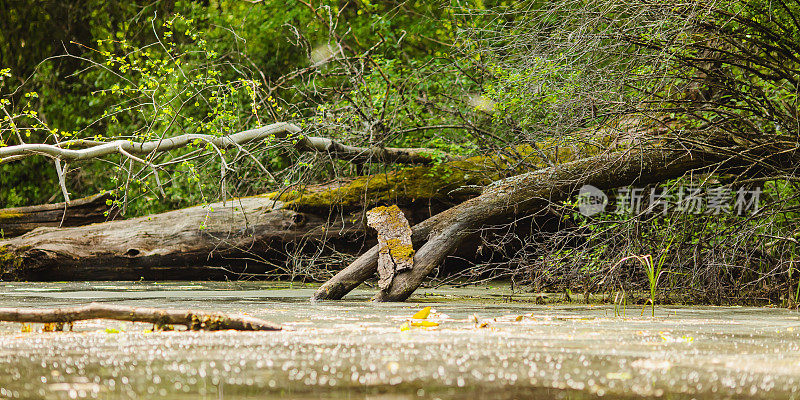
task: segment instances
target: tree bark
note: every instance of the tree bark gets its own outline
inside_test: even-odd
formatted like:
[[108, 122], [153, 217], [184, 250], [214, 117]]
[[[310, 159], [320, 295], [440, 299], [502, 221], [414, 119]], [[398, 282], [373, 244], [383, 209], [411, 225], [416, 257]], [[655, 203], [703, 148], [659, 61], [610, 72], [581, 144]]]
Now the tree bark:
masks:
[[218, 279], [238, 273], [263, 273], [269, 270], [270, 260], [282, 268], [287, 254], [307, 242], [346, 239], [363, 230], [356, 222], [347, 224], [336, 218], [330, 224], [325, 216], [285, 209], [281, 202], [262, 196], [257, 196], [189, 208], [150, 216], [70, 228], [39, 228], [23, 236], [0, 242], [0, 278], [32, 280], [120, 280], [156, 279]]
[[47, 309], [9, 308], [0, 308], [0, 321], [28, 323], [49, 323], [68, 324], [78, 320], [105, 319], [151, 323], [159, 327], [170, 325], [184, 325], [189, 330], [205, 330], [209, 331], [220, 330], [265, 331], [278, 331], [282, 328], [274, 323], [249, 316], [191, 310], [180, 310], [122, 306], [93, 303], [85, 306]]
[[[438, 168], [453, 168], [447, 177], [438, 176], [427, 166], [418, 166], [324, 184], [288, 188], [280, 192], [183, 209], [155, 215], [101, 224], [66, 228], [39, 228], [19, 237], [0, 240], [0, 278], [35, 280], [124, 280], [155, 279], [218, 279], [252, 273], [259, 274], [283, 267], [290, 253], [307, 244], [314, 251], [329, 241], [342, 245], [336, 251], [357, 253], [362, 251], [364, 231], [362, 210], [381, 204], [398, 204], [412, 220], [418, 221], [475, 195], [474, 191], [452, 191], [466, 185], [486, 184], [490, 181], [475, 160], [462, 160]], [[87, 219], [71, 221], [78, 225], [94, 221]], [[41, 206], [45, 210], [62, 205]], [[287, 271], [283, 276], [295, 276]], [[45, 224], [58, 226], [54, 221]]]
[[155, 215], [99, 224], [66, 228], [38, 228], [22, 236], [0, 241], [0, 279], [56, 280], [217, 279], [272, 272], [277, 276], [297, 276], [284, 265], [290, 257], [306, 247], [311, 254], [332, 243], [338, 252], [359, 254], [363, 249], [365, 228], [362, 213], [364, 209], [383, 203], [399, 204], [411, 221], [420, 221], [446, 208], [449, 202], [460, 202], [475, 194], [470, 192], [448, 193], [453, 189], [476, 181], [464, 176], [465, 172], [456, 173], [445, 179], [429, 173], [430, 167], [420, 166], [343, 181], [284, 190], [266, 195], [230, 200], [226, 202], [188, 208]]
[[[374, 300], [379, 301], [403, 301], [412, 294], [428, 274], [470, 234], [485, 224], [500, 222], [516, 214], [534, 214], [544, 212], [550, 203], [564, 200], [578, 191], [579, 187], [589, 184], [604, 190], [627, 185], [652, 183], [678, 177], [693, 169], [707, 167], [717, 162], [716, 158], [705, 154], [661, 148], [647, 150], [619, 152], [599, 155], [547, 168], [501, 180], [488, 187], [481, 195], [436, 215], [413, 227], [412, 241], [416, 245], [423, 244], [416, 252], [413, 269], [396, 275], [389, 289], [379, 291]], [[373, 248], [323, 285], [313, 296], [313, 300], [339, 299], [376, 271], [377, 249]]]
[[60, 203], [0, 209], [0, 229], [5, 237], [12, 237], [21, 235], [38, 227], [56, 227], [61, 226], [65, 227], [85, 225], [112, 220], [117, 217], [118, 210], [112, 206], [107, 205], [107, 201], [112, 199], [110, 195], [98, 194], [84, 198]]
[[378, 287], [382, 289], [388, 288], [395, 274], [401, 271], [412, 268], [414, 252], [411, 241], [411, 230], [408, 222], [403, 213], [396, 205], [386, 207], [376, 207], [366, 213], [367, 225], [376, 230], [378, 235], [379, 256], [377, 269], [379, 278]]

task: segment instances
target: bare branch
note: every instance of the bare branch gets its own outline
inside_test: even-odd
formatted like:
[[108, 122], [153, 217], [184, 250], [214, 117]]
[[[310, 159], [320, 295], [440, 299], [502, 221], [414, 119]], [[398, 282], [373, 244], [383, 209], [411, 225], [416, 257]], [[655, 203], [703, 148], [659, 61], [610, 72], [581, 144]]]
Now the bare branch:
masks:
[[360, 147], [345, 145], [329, 138], [315, 137], [304, 137], [294, 146], [300, 151], [311, 151], [328, 152], [332, 157], [343, 159], [357, 163], [379, 162], [390, 163], [421, 164], [428, 164], [434, 161], [433, 151], [431, 149], [423, 148]]
[[[291, 134], [300, 132], [300, 128], [292, 124], [286, 123], [276, 123], [259, 128], [240, 132], [227, 136], [220, 137], [211, 135], [199, 134], [186, 134], [170, 138], [156, 140], [140, 143], [136, 143], [129, 140], [117, 140], [96, 145], [83, 149], [66, 149], [57, 145], [41, 144], [26, 144], [0, 148], [0, 159], [11, 156], [39, 154], [70, 161], [83, 160], [100, 157], [116, 153], [123, 150], [131, 154], [148, 154], [154, 152], [161, 152], [183, 147], [196, 140], [201, 140], [210, 143], [219, 148], [225, 148], [279, 134]], [[90, 141], [84, 144], [92, 145]]]
[[69, 193], [66, 187], [65, 177], [67, 168], [66, 167], [62, 168], [60, 159], [55, 159], [54, 161], [59, 183], [66, 205], [68, 205], [70, 201]]
[[[279, 122], [259, 128], [244, 131], [223, 137], [201, 134], [186, 134], [169, 138], [138, 143], [128, 140], [117, 140], [109, 142], [100, 142], [84, 140], [67, 142], [58, 145], [42, 144], [24, 144], [0, 148], [0, 164], [35, 155], [43, 155], [57, 159], [70, 161], [85, 160], [120, 153], [132, 160], [148, 165], [145, 161], [133, 156], [137, 154], [147, 154], [167, 151], [183, 147], [197, 140], [208, 143], [218, 150], [233, 147], [240, 148], [241, 144], [270, 137], [287, 138], [295, 135], [298, 139], [295, 145], [298, 151], [312, 151], [327, 152], [333, 157], [359, 163], [375, 162], [398, 163], [413, 163], [428, 164], [434, 161], [432, 150], [423, 148], [406, 148], [360, 147], [345, 145], [331, 139], [318, 137], [302, 136], [300, 127], [291, 123]], [[65, 144], [88, 146], [81, 149], [72, 149], [64, 148]]]

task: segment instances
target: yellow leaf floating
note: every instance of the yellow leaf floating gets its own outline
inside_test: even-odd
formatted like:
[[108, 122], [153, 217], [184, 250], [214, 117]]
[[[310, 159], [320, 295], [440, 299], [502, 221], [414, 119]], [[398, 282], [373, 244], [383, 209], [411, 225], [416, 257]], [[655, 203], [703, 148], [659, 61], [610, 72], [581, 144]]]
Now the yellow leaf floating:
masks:
[[515, 319], [516, 322], [519, 322], [523, 320], [524, 316], [520, 315], [521, 316], [517, 316]]
[[412, 316], [412, 319], [427, 319], [430, 314], [431, 309], [432, 308], [428, 306], [419, 311]]
[[439, 323], [427, 320], [431, 312], [431, 307], [425, 307], [416, 313], [411, 317], [412, 319], [405, 322], [400, 327], [401, 331], [407, 331], [413, 328], [430, 328], [439, 326]]

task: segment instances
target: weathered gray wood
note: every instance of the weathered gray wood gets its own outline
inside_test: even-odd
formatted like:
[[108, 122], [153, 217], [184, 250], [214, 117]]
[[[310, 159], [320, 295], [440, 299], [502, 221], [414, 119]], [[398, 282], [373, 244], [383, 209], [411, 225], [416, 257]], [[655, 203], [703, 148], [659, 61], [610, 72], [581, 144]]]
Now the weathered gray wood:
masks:
[[[336, 251], [346, 253], [360, 253], [365, 243], [362, 210], [390, 199], [412, 211], [411, 219], [421, 220], [442, 209], [445, 201], [461, 201], [474, 195], [462, 193], [450, 196], [449, 192], [460, 185], [481, 182], [482, 177], [466, 179], [464, 171], [445, 181], [429, 174], [429, 167], [417, 167], [337, 182], [289, 189], [268, 195], [236, 199], [204, 206], [197, 206], [155, 215], [93, 225], [68, 228], [40, 228], [19, 237], [0, 240], [0, 278], [32, 280], [124, 280], [155, 279], [217, 279], [240, 276], [237, 273], [260, 274], [285, 267], [289, 256], [303, 246], [312, 252], [324, 242], [337, 244]], [[286, 269], [270, 276], [297, 276]]]
[[[430, 272], [470, 234], [486, 223], [499, 222], [518, 213], [533, 214], [543, 212], [551, 202], [563, 200], [577, 192], [582, 185], [590, 184], [601, 189], [637, 184], [657, 182], [680, 176], [693, 169], [709, 166], [717, 161], [705, 154], [659, 148], [649, 150], [617, 152], [589, 157], [501, 180], [487, 188], [483, 194], [436, 215], [413, 227], [412, 240], [415, 246], [421, 245], [414, 258], [414, 269], [395, 276], [390, 287], [379, 292], [375, 301], [403, 301], [411, 295]], [[319, 288], [311, 300], [338, 300], [376, 272], [378, 250], [375, 246]]]
[[157, 279], [216, 279], [229, 276], [231, 272], [264, 272], [270, 262], [283, 266], [287, 253], [300, 243], [326, 240], [331, 241], [364, 233], [359, 223], [344, 224], [343, 219], [336, 219], [329, 223], [327, 217], [285, 209], [282, 203], [263, 196], [255, 196], [188, 208], [150, 216], [70, 228], [38, 228], [22, 236], [0, 242], [0, 277], [5, 279], [44, 280], [120, 280]]
[[421, 285], [426, 276], [450, 254], [471, 231], [494, 219], [502, 218], [519, 212], [540, 213], [553, 201], [561, 201], [578, 191], [581, 186], [589, 184], [601, 189], [608, 189], [621, 186], [653, 183], [679, 177], [693, 169], [706, 167], [717, 161], [705, 155], [662, 149], [650, 149], [597, 156], [501, 180], [485, 190], [483, 194], [441, 214], [440, 221], [434, 229], [435, 233], [420, 249], [415, 259], [415, 268], [395, 277], [390, 288], [383, 290], [375, 297], [374, 301], [404, 301]]
[[[518, 158], [513, 159], [497, 154], [452, 161], [436, 168], [446, 168], [447, 174], [436, 173], [428, 166], [416, 166], [348, 180], [283, 190], [270, 196], [259, 196], [179, 210], [151, 216], [71, 228], [40, 228], [20, 237], [0, 241], [0, 279], [50, 280], [216, 279], [235, 276], [240, 273], [271, 273], [270, 277], [297, 276], [287, 265], [287, 257], [302, 248], [313, 250], [324, 242], [338, 252], [360, 253], [364, 244], [361, 210], [389, 202], [400, 205], [410, 220], [421, 221], [452, 204], [474, 197], [479, 192], [459, 189], [480, 187], [500, 178], [497, 166], [546, 164], [530, 149], [522, 145], [514, 151]], [[371, 267], [357, 270], [354, 278], [332, 282], [350, 282], [333, 290], [332, 297], [341, 296], [355, 286], [374, 275], [377, 252], [370, 250], [356, 262], [366, 261]], [[597, 151], [597, 145], [585, 144], [571, 149], [561, 160]], [[415, 228], [411, 241], [416, 245], [427, 239], [428, 230]], [[285, 129], [279, 134], [298, 133]], [[550, 148], [548, 152], [557, 153], [559, 148]]]
[[[135, 154], [143, 155], [171, 150], [183, 147], [195, 141], [207, 142], [219, 148], [235, 147], [246, 143], [270, 137], [295, 139], [295, 148], [299, 151], [312, 151], [325, 152], [334, 157], [360, 163], [372, 162], [395, 163], [413, 163], [430, 164], [434, 159], [434, 151], [422, 148], [393, 148], [349, 146], [327, 138], [304, 136], [300, 127], [291, 123], [280, 122], [248, 130], [225, 136], [218, 136], [202, 134], [186, 134], [143, 142], [134, 142], [130, 140], [116, 140], [109, 142], [101, 142], [81, 139], [68, 141], [57, 145], [34, 143], [0, 147], [0, 164], [15, 161], [33, 155], [43, 155], [60, 160], [74, 161], [96, 158], [118, 153], [130, 158]], [[86, 147], [81, 150], [67, 147]]]

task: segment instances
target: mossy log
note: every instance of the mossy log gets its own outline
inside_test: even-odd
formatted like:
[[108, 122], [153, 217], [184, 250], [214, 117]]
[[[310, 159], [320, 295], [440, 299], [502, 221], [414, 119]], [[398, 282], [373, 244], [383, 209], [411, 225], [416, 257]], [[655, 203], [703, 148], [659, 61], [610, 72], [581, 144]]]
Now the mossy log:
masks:
[[47, 309], [12, 308], [0, 308], [0, 321], [27, 323], [61, 324], [70, 324], [76, 321], [95, 319], [106, 319], [136, 322], [152, 323], [157, 327], [162, 328], [173, 325], [182, 325], [193, 331], [237, 330], [246, 331], [281, 331], [280, 325], [267, 321], [249, 316], [191, 310], [162, 309], [91, 303], [84, 306]]
[[386, 172], [323, 184], [292, 188], [268, 194], [189, 208], [143, 217], [68, 228], [38, 228], [22, 236], [0, 241], [0, 278], [24, 280], [70, 280], [219, 279], [251, 274], [296, 275], [297, 270], [288, 271], [286, 265], [304, 249], [318, 255], [326, 248], [335, 248], [335, 252], [359, 254], [376, 241], [365, 237], [364, 211], [375, 206], [397, 203], [412, 224], [422, 221], [441, 211], [478, 195], [483, 187], [507, 175], [516, 175], [528, 168], [568, 161], [602, 151], [604, 144], [578, 144], [566, 147], [543, 143], [537, 149], [526, 144], [507, 151], [512, 155], [495, 154], [450, 161], [444, 164], [400, 167]]
[[[305, 187], [303, 195], [286, 202], [278, 200], [286, 196], [278, 193], [236, 199], [148, 216], [68, 228], [46, 227], [36, 229], [22, 236], [0, 240], [0, 278], [22, 280], [68, 280], [211, 279], [233, 278], [251, 274], [293, 275], [286, 268], [287, 261], [303, 252], [317, 255], [323, 247], [334, 247], [337, 252], [357, 254], [375, 242], [374, 238], [365, 238], [365, 223], [362, 211], [366, 204], [377, 204], [388, 198], [395, 199], [412, 222], [418, 222], [445, 208], [444, 196], [434, 191], [416, 192], [413, 198], [404, 197], [408, 192], [392, 190], [406, 182], [427, 186], [414, 175], [408, 177], [403, 169], [379, 176], [361, 177], [355, 180]], [[372, 179], [393, 184], [365, 186], [361, 183]], [[341, 196], [354, 199], [343, 208], [335, 199]], [[458, 181], [450, 179], [449, 184], [458, 187]], [[320, 198], [327, 198], [330, 203], [322, 204]], [[335, 195], [322, 195], [331, 190]]]
[[113, 198], [107, 194], [98, 194], [80, 199], [72, 200], [68, 204], [64, 202], [32, 206], [0, 209], [0, 230], [4, 237], [12, 237], [21, 235], [38, 227], [79, 226], [116, 219], [119, 210], [107, 203]]
[[282, 203], [263, 196], [255, 196], [188, 208], [149, 216], [69, 228], [38, 228], [22, 236], [0, 242], [0, 275], [3, 279], [46, 280], [219, 279], [237, 273], [262, 273], [269, 270], [268, 266], [280, 258], [285, 262], [290, 248], [308, 241], [334, 241], [352, 236], [362, 228], [357, 224], [345, 224], [340, 218], [328, 222], [327, 217], [285, 209]]
[[496, 154], [471, 157], [435, 165], [401, 166], [388, 167], [386, 172], [333, 182], [325, 185], [315, 185], [304, 187], [294, 187], [267, 195], [283, 202], [287, 208], [307, 211], [326, 212], [333, 207], [344, 210], [361, 210], [381, 205], [396, 204], [400, 206], [452, 206], [480, 194], [484, 187], [500, 179], [555, 164], [559, 164], [594, 155], [615, 147], [614, 139], [609, 135], [600, 136], [603, 140], [596, 142], [575, 142], [568, 146], [551, 141], [542, 142], [535, 147], [528, 144], [519, 145]]

